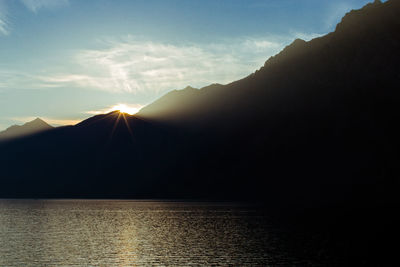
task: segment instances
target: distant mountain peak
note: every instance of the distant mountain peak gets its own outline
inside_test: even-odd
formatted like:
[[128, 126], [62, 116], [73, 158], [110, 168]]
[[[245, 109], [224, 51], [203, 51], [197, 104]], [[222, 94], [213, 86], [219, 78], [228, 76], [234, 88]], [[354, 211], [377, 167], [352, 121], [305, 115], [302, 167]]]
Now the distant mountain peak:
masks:
[[300, 38], [298, 38], [294, 40], [290, 46], [294, 46], [301, 45], [306, 43], [306, 41]]
[[290, 45], [286, 46], [283, 52], [288, 53], [296, 52], [296, 51], [301, 49], [305, 47], [307, 44], [307, 42], [305, 40], [298, 38], [294, 40]]
[[36, 125], [37, 126], [43, 126], [45, 128], [53, 128], [53, 127], [40, 118], [38, 116], [37, 118], [22, 125], [21, 127], [26, 126], [32, 126]]
[[198, 89], [193, 87], [189, 85], [187, 86], [183, 89], [181, 90], [198, 90]]
[[30, 122], [45, 122], [45, 121], [38, 117], [32, 121]]
[[12, 139], [29, 135], [38, 133], [44, 131], [49, 130], [54, 128], [54, 127], [50, 125], [43, 120], [38, 117], [37, 118], [22, 125], [13, 125], [8, 128], [4, 131], [0, 132], [0, 140], [8, 139]]
[[264, 67], [268, 67], [267, 66], [272, 64], [277, 61], [288, 60], [292, 60], [293, 56], [300, 55], [302, 54], [304, 50], [308, 47], [308, 42], [299, 38], [296, 38], [292, 43], [288, 45], [280, 52], [274, 56], [272, 56], [265, 62]]
[[379, 0], [375, 0], [374, 2], [370, 3], [369, 3], [360, 9], [354, 10], [352, 10], [345, 14], [345, 15], [337, 25], [335, 31], [340, 31], [348, 29], [353, 29], [354, 26], [361, 23], [368, 24], [372, 22], [377, 22], [373, 19], [369, 20], [368, 17], [375, 17], [377, 13], [373, 15], [371, 15], [371, 11], [372, 13], [376, 12], [376, 10], [385, 5], [392, 5], [399, 4], [394, 1], [388, 1], [384, 3], [383, 3]]

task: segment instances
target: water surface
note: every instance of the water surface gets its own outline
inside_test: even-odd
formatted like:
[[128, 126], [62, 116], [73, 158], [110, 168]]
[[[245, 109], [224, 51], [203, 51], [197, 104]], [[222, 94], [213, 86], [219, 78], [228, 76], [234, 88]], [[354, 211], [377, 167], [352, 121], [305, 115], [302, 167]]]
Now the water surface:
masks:
[[234, 203], [213, 203], [93, 200], [0, 200], [0, 266], [151, 266], [285, 266], [294, 264], [293, 259], [289, 259], [280, 247], [278, 240], [279, 232], [271, 227], [266, 216], [255, 207]]

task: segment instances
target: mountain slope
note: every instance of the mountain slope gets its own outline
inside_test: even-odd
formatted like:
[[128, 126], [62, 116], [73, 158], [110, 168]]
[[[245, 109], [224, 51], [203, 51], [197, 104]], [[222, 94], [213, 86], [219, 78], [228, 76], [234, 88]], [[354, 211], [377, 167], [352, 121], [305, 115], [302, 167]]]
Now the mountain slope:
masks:
[[37, 133], [55, 128], [48, 124], [44, 121], [39, 118], [35, 119], [20, 126], [18, 125], [14, 125], [1, 132], [0, 133], [0, 140], [11, 139], [25, 136]]
[[152, 118], [165, 117], [180, 118], [184, 119], [182, 112], [187, 112], [193, 110], [197, 108], [207, 108], [207, 106], [201, 107], [202, 103], [203, 97], [208, 92], [215, 91], [224, 86], [220, 84], [213, 84], [200, 89], [197, 89], [189, 86], [184, 89], [180, 90], [175, 90], [168, 93], [164, 96], [149, 105], [148, 105], [141, 109], [138, 115], [143, 117]]
[[[273, 188], [291, 200], [309, 198], [313, 195], [315, 200], [352, 198], [356, 201], [385, 201], [396, 196], [399, 159], [397, 153], [399, 148], [397, 120], [400, 114], [399, 104], [400, 98], [399, 86], [400, 82], [400, 2], [392, 0], [384, 3], [377, 1], [361, 9], [349, 12], [338, 25], [335, 32], [308, 42], [296, 40], [277, 55], [267, 60], [263, 67], [250, 76], [214, 90], [198, 90], [196, 99], [173, 107], [173, 112], [169, 110], [152, 114], [143, 109], [138, 116], [187, 129], [193, 129], [205, 138], [210, 134], [217, 140], [219, 156], [213, 156], [213, 161], [218, 162], [219, 176], [256, 177], [245, 183], [239, 178], [230, 180], [241, 182], [250, 187], [249, 191], [261, 189], [257, 194], [270, 193], [268, 187]], [[189, 99], [184, 90], [177, 93], [180, 99]]]
[[[157, 109], [158, 101], [148, 107], [142, 109], [139, 115], [160, 120], [178, 122], [182, 120], [198, 124], [193, 118], [204, 117], [213, 118], [217, 121], [223, 119], [217, 115], [226, 115], [225, 119], [237, 123], [237, 117], [244, 116], [246, 121], [249, 117], [257, 117], [261, 114], [276, 112], [280, 113], [297, 107], [302, 109], [323, 108], [337, 100], [344, 102], [359, 99], [345, 99], [371, 93], [392, 99], [380, 91], [367, 92], [368, 88], [374, 89], [382, 83], [383, 87], [398, 82], [399, 34], [399, 4], [395, 0], [384, 3], [377, 1], [359, 10], [349, 12], [338, 25], [336, 31], [320, 38], [307, 42], [298, 39], [278, 54], [270, 58], [261, 69], [246, 78], [218, 88], [218, 90], [200, 90], [195, 100], [190, 100], [190, 94], [185, 90], [174, 92], [175, 99], [189, 99], [186, 103], [175, 105], [162, 112], [148, 112], [148, 109]], [[169, 115], [172, 109], [174, 115]]]

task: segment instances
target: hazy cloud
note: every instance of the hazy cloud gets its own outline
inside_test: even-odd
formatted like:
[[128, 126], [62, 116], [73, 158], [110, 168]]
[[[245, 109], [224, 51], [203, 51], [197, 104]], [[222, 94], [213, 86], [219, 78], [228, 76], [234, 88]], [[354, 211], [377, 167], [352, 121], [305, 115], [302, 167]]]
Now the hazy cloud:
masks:
[[[58, 8], [63, 7], [69, 5], [69, 0], [20, 0], [29, 10], [35, 13], [36, 13], [41, 9], [47, 9]], [[11, 29], [10, 24], [10, 22], [8, 18], [7, 9], [7, 2], [4, 0], [0, 0], [0, 36], [9, 35]]]
[[3, 35], [8, 35], [9, 33], [10, 28], [9, 25], [5, 3], [4, 1], [0, 0], [0, 36]]
[[21, 0], [22, 3], [30, 10], [35, 13], [40, 9], [55, 8], [63, 7], [69, 5], [69, 0]]
[[295, 32], [291, 34], [296, 38], [299, 38], [305, 40], [305, 41], [309, 41], [315, 38], [323, 36], [325, 34], [317, 33], [305, 33], [299, 32]]
[[72, 86], [112, 91], [139, 93], [148, 90], [156, 91], [182, 88], [188, 85], [203, 86], [212, 83], [227, 83], [250, 74], [260, 67], [268, 57], [279, 51], [283, 44], [279, 41], [256, 38], [252, 38], [205, 45], [194, 44], [176, 45], [139, 40], [129, 37], [124, 40], [104, 42], [104, 49], [84, 50], [77, 53], [75, 61], [81, 72], [52, 75], [39, 78], [48, 86]]
[[0, 35], [8, 35], [9, 33], [9, 29], [8, 24], [4, 18], [3, 19], [0, 13]]
[[177, 45], [136, 39], [132, 37], [121, 39], [101, 42], [102, 49], [78, 50], [63, 72], [54, 72], [48, 71], [40, 73], [25, 73], [0, 70], [0, 88], [15, 88], [32, 89], [55, 88], [61, 87], [66, 88], [76, 88], [100, 90], [111, 92], [127, 92], [136, 94], [150, 92], [157, 93], [173, 89], [180, 89], [190, 85], [198, 88], [213, 83], [225, 84], [244, 77], [250, 74], [262, 66], [267, 59], [278, 52], [285, 46], [290, 43], [296, 38], [302, 38], [308, 40], [320, 35], [318, 34], [307, 34], [295, 32], [287, 36], [272, 36], [267, 38], [253, 37], [222, 41], [218, 43], [204, 44], [193, 44]]
[[0, 69], [0, 90], [3, 89], [41, 89], [51, 87], [56, 87], [42, 81], [40, 76], [32, 74], [16, 71]]

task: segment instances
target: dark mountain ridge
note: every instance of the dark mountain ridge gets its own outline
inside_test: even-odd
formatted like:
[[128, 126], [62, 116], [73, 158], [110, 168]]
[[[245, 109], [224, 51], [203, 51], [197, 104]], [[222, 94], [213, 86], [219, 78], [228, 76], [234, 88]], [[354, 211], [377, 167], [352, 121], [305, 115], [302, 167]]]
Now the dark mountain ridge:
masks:
[[[268, 131], [276, 128], [274, 123], [282, 124], [285, 120], [282, 116], [310, 113], [311, 117], [331, 111], [327, 116], [339, 118], [338, 115], [351, 111], [354, 116], [358, 109], [365, 116], [369, 116], [373, 112], [380, 112], [375, 109], [369, 109], [368, 105], [380, 105], [386, 101], [392, 102], [397, 100], [397, 91], [390, 88], [398, 81], [398, 35], [399, 23], [397, 18], [398, 6], [396, 2], [389, 1], [385, 3], [375, 2], [358, 11], [353, 11], [345, 16], [335, 32], [308, 42], [297, 40], [275, 56], [270, 58], [260, 70], [242, 80], [220, 87], [216, 90], [201, 90], [197, 94], [196, 100], [192, 101], [186, 91], [180, 91], [179, 99], [185, 104], [177, 105], [166, 112], [156, 111], [151, 112], [153, 105], [146, 107], [138, 115], [159, 121], [178, 124], [198, 128], [214, 128], [222, 123], [227, 132], [236, 131], [236, 126], [253, 127], [268, 124]], [[375, 89], [379, 87], [383, 87], [384, 92]], [[173, 116], [168, 115], [173, 111]], [[157, 103], [153, 104], [158, 108]]]

